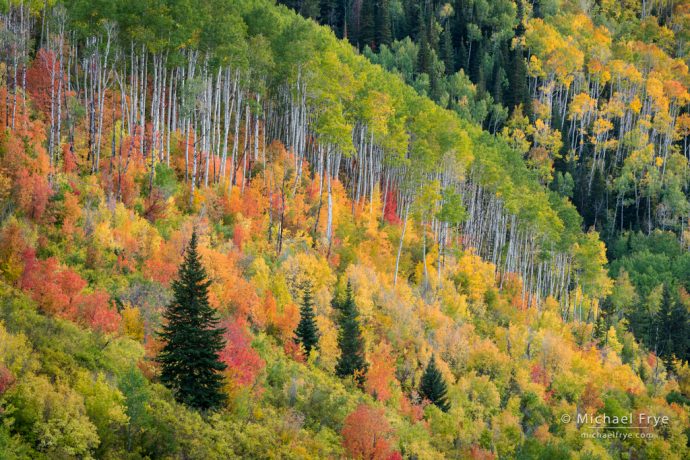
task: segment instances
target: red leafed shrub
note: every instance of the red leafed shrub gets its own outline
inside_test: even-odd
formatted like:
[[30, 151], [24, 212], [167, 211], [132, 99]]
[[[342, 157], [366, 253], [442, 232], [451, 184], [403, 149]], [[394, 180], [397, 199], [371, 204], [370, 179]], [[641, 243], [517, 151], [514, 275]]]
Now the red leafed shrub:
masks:
[[37, 260], [34, 249], [26, 249], [24, 253], [24, 271], [21, 281], [21, 287], [37, 302], [39, 309], [45, 313], [67, 319], [85, 325], [94, 330], [106, 333], [118, 331], [121, 318], [118, 312], [111, 306], [108, 294], [101, 290], [91, 293], [81, 293], [88, 284], [79, 274], [68, 268], [61, 267], [56, 258], [49, 258], [45, 260]]
[[238, 318], [227, 321], [224, 325], [226, 331], [224, 337], [226, 341], [226, 345], [219, 355], [221, 361], [225, 363], [228, 367], [227, 372], [232, 382], [244, 386], [253, 384], [258, 375], [264, 367], [265, 363], [258, 354], [251, 346], [251, 338], [242, 319]]
[[112, 333], [117, 331], [120, 325], [121, 317], [117, 311], [112, 306], [107, 293], [101, 290], [92, 293], [80, 296], [78, 303], [81, 318], [91, 329], [105, 333]]
[[345, 418], [342, 433], [344, 446], [350, 455], [355, 458], [362, 458], [376, 460], [383, 460], [391, 458], [395, 453], [391, 451], [390, 442], [393, 431], [384, 415], [384, 411], [361, 403], [354, 411]]
[[31, 297], [37, 302], [39, 307], [43, 312], [65, 318], [74, 318], [76, 311], [74, 301], [82, 289], [86, 286], [86, 282], [76, 273], [68, 269], [61, 269], [57, 260], [51, 257], [45, 260], [37, 260], [34, 249], [27, 249], [24, 253], [24, 263], [25, 267], [21, 282], [22, 289], [28, 291]]

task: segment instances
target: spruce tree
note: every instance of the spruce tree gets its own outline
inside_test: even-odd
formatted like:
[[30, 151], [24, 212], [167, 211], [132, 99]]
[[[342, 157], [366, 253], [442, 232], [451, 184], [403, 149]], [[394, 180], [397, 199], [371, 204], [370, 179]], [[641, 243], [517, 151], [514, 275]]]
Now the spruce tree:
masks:
[[357, 309], [355, 304], [351, 286], [348, 281], [346, 292], [345, 300], [340, 306], [340, 328], [338, 338], [338, 344], [341, 353], [336, 365], [336, 373], [338, 377], [344, 378], [353, 376], [357, 385], [362, 386], [365, 380], [364, 376], [368, 367], [364, 355], [364, 344], [359, 323]]
[[442, 411], [447, 412], [450, 408], [450, 404], [447, 399], [447, 386], [439, 370], [437, 369], [434, 356], [433, 355], [428, 364], [422, 377], [420, 387], [420, 392], [423, 397], [441, 409]]
[[216, 409], [224, 403], [226, 395], [222, 392], [223, 378], [221, 373], [227, 366], [219, 360], [219, 353], [225, 346], [223, 335], [226, 329], [218, 327], [219, 320], [215, 311], [208, 303], [208, 288], [210, 284], [197, 252], [197, 236], [194, 231], [178, 274], [178, 279], [172, 283], [174, 298], [163, 314], [165, 321], [160, 336], [166, 344], [158, 356], [158, 360], [161, 364], [161, 382], [172, 391], [178, 401], [200, 410]]
[[297, 344], [301, 343], [308, 357], [311, 352], [311, 350], [318, 347], [319, 334], [315, 319], [311, 289], [311, 285], [307, 283], [304, 288], [304, 292], [302, 304], [300, 310], [300, 321], [295, 331], [295, 337], [294, 339]]

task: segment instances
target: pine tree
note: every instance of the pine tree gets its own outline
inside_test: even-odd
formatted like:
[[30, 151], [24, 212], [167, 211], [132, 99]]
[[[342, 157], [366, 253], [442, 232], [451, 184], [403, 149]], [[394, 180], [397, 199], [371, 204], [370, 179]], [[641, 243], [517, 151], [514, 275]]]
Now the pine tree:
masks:
[[364, 382], [364, 376], [368, 367], [364, 355], [364, 344], [358, 319], [358, 314], [353, 295], [350, 283], [348, 282], [345, 299], [340, 308], [341, 312], [340, 321], [340, 328], [338, 338], [338, 343], [341, 354], [336, 365], [336, 373], [338, 377], [345, 378], [352, 375], [358, 385], [362, 386]]
[[447, 399], [447, 386], [439, 370], [437, 369], [434, 356], [433, 355], [428, 364], [422, 377], [420, 387], [420, 392], [423, 397], [441, 409], [442, 411], [447, 412], [450, 408], [450, 404]]
[[161, 367], [161, 382], [173, 391], [178, 401], [201, 410], [216, 409], [224, 403], [226, 395], [221, 391], [223, 384], [223, 377], [221, 373], [227, 367], [219, 359], [219, 353], [224, 347], [224, 328], [218, 327], [219, 320], [215, 311], [208, 303], [208, 288], [210, 284], [197, 252], [197, 236], [194, 231], [177, 278], [172, 285], [174, 298], [163, 314], [165, 323], [159, 335], [166, 344], [158, 356]]
[[295, 331], [295, 337], [294, 339], [297, 344], [301, 343], [308, 357], [311, 352], [311, 350], [318, 347], [319, 334], [315, 319], [311, 289], [311, 285], [307, 284], [304, 288], [304, 292], [302, 304], [300, 310], [300, 321]]

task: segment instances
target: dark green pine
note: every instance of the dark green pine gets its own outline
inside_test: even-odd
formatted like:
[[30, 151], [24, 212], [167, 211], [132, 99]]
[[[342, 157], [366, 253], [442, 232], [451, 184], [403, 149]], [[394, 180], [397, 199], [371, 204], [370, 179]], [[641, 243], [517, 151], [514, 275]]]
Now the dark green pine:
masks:
[[173, 391], [176, 399], [180, 402], [200, 410], [218, 409], [225, 401], [226, 397], [222, 390], [224, 378], [221, 373], [227, 366], [219, 360], [219, 354], [225, 345], [223, 335], [226, 329], [218, 327], [219, 321], [216, 312], [209, 304], [208, 293], [210, 282], [202, 265], [197, 250], [197, 236], [194, 231], [177, 278], [172, 285], [174, 298], [163, 314], [165, 322], [159, 334], [165, 344], [158, 357], [161, 367], [161, 382]]
[[310, 284], [305, 284], [303, 299], [300, 311], [300, 321], [295, 331], [295, 342], [302, 345], [308, 357], [312, 350], [318, 347], [319, 334], [317, 325], [315, 319], [315, 313], [313, 307], [313, 302]]
[[436, 366], [435, 358], [433, 355], [426, 368], [421, 380], [420, 391], [422, 397], [428, 400], [446, 413], [450, 408], [450, 404], [447, 398], [447, 386], [440, 372]]
[[364, 384], [366, 371], [368, 367], [364, 354], [364, 341], [362, 337], [358, 316], [358, 312], [355, 304], [351, 286], [348, 281], [345, 300], [340, 307], [340, 327], [338, 337], [338, 343], [340, 351], [340, 355], [336, 365], [336, 375], [341, 378], [354, 377], [355, 382], [361, 387]]

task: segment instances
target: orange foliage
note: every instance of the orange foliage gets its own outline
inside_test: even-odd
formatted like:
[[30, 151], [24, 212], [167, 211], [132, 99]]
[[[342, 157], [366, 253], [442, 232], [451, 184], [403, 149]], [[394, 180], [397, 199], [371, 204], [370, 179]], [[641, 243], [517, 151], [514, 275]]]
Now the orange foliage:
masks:
[[292, 342], [292, 338], [294, 330], [299, 322], [299, 307], [293, 303], [290, 303], [284, 306], [283, 311], [278, 313], [275, 320], [275, 325], [279, 332], [281, 337], [284, 342]]
[[380, 342], [376, 347], [370, 358], [371, 364], [368, 370], [365, 386], [366, 391], [380, 401], [387, 401], [391, 396], [391, 386], [395, 381], [395, 371], [394, 360], [391, 354], [391, 346], [386, 342]]
[[212, 306], [221, 310], [230, 311], [243, 318], [249, 318], [254, 323], [260, 323], [263, 316], [262, 304], [254, 286], [245, 278], [237, 264], [239, 255], [233, 251], [223, 254], [207, 248], [201, 248], [200, 251], [204, 259], [204, 264], [209, 276], [213, 283], [210, 289], [209, 299]]
[[32, 174], [26, 168], [21, 168], [17, 173], [15, 184], [16, 196], [20, 207], [25, 214], [35, 220], [40, 220], [46, 209], [52, 191], [46, 177], [39, 174]]
[[476, 445], [473, 445], [470, 450], [470, 458], [476, 460], [493, 460], [497, 457], [495, 454]]
[[27, 245], [19, 225], [16, 221], [11, 221], [0, 230], [0, 270], [7, 281], [14, 283], [18, 281], [24, 269], [24, 264], [23, 253], [26, 249]]
[[400, 411], [404, 416], [408, 417], [410, 421], [416, 422], [422, 420], [424, 416], [423, 405], [415, 404], [407, 398], [408, 397], [403, 396], [400, 403]]
[[343, 442], [344, 447], [352, 457], [377, 460], [390, 458], [395, 453], [391, 452], [390, 441], [394, 432], [385, 417], [383, 409], [374, 408], [365, 404], [360, 404], [354, 411], [345, 418], [342, 430]]

